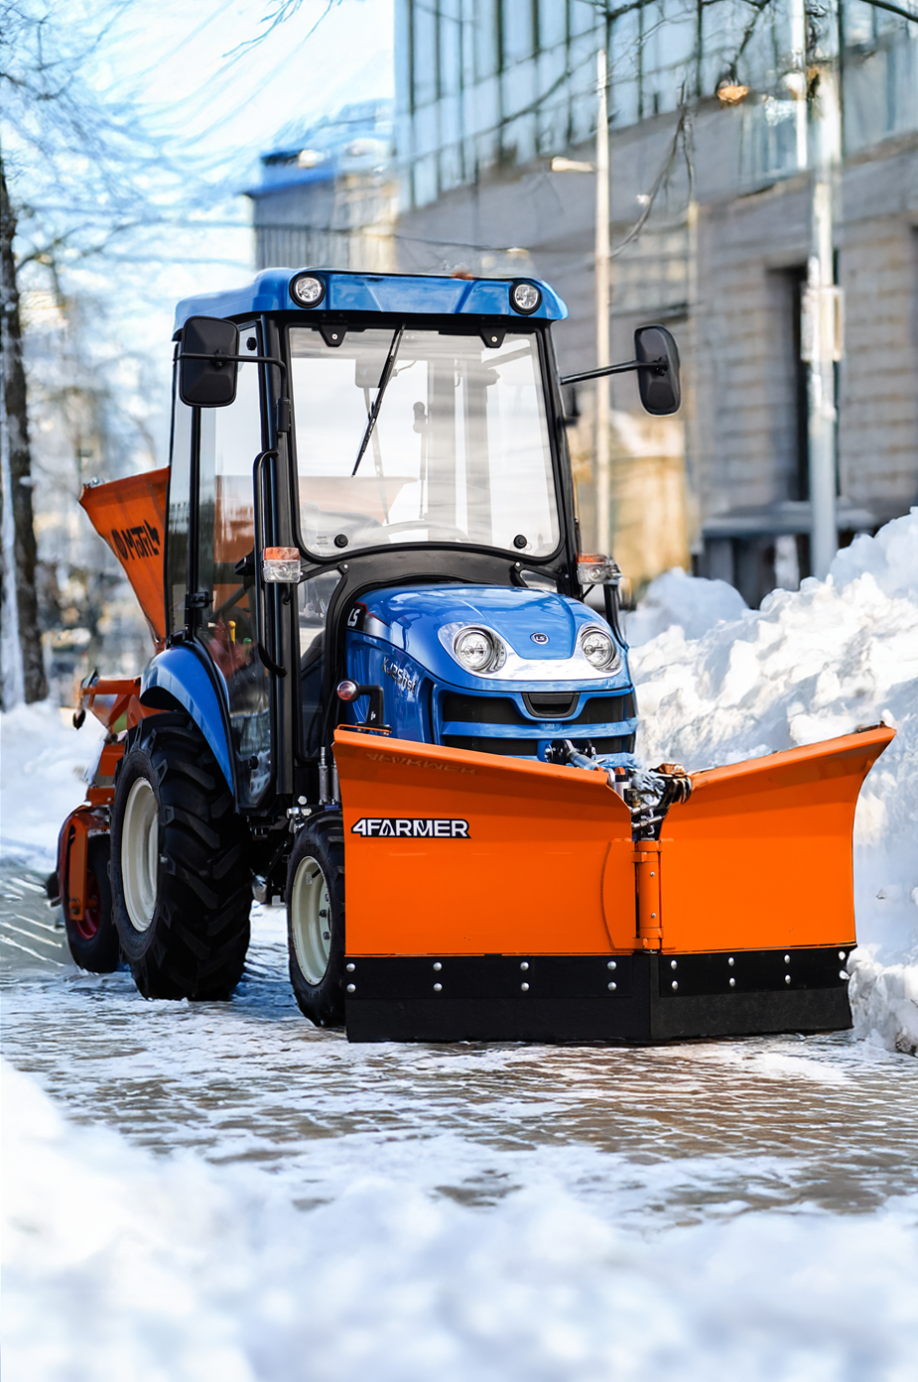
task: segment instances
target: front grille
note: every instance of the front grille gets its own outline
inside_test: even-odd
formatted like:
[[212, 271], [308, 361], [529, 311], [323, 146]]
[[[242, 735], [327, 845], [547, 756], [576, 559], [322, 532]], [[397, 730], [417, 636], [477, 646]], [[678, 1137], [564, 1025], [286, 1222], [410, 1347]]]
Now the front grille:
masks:
[[557, 692], [523, 692], [522, 698], [531, 715], [538, 719], [562, 719], [572, 715], [576, 708], [579, 698], [579, 693]]
[[474, 723], [485, 723], [506, 725], [526, 723], [514, 702], [507, 697], [470, 695], [453, 692], [448, 692], [442, 697], [441, 712], [443, 721]]
[[576, 724], [590, 724], [613, 723], [633, 718], [636, 713], [634, 694], [628, 693], [624, 695], [592, 697], [583, 704], [575, 720]]
[[591, 745], [597, 755], [605, 755], [629, 753], [633, 752], [635, 740], [635, 735], [615, 737], [594, 737], [590, 739], [575, 739], [571, 741], [578, 750], [588, 752]]
[[445, 735], [442, 742], [449, 747], [477, 752], [513, 756], [537, 756], [538, 739], [501, 738], [480, 736]]
[[[535, 738], [529, 739], [505, 738], [481, 736], [445, 735], [442, 742], [446, 746], [464, 750], [508, 756], [536, 757], [539, 740]], [[582, 752], [588, 751], [591, 746], [598, 755], [633, 753], [635, 736], [616, 737], [598, 737], [588, 740], [580, 739], [572, 740], [574, 747]]]
[[[572, 725], [586, 725], [614, 723], [633, 718], [636, 712], [633, 694], [599, 695], [584, 699], [580, 692], [523, 692], [522, 698], [531, 715], [537, 720], [567, 720]], [[532, 722], [522, 713], [516, 703], [507, 697], [446, 692], [441, 701], [441, 721], [506, 725], [528, 725]]]
[[615, 695], [598, 695], [585, 699], [577, 693], [525, 693], [521, 694], [527, 708], [535, 718], [555, 720], [570, 718], [570, 723], [576, 725], [614, 723], [633, 718], [636, 712], [633, 694]]

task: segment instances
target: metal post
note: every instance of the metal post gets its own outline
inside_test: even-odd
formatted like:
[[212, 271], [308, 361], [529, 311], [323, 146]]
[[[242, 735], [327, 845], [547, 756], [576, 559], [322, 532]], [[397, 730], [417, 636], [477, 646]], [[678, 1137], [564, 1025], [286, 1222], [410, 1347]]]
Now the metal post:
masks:
[[[596, 297], [596, 356], [598, 369], [611, 364], [609, 318], [610, 309], [609, 172], [609, 142], [607, 88], [607, 56], [604, 48], [597, 55], [598, 105], [596, 147], [595, 287]], [[596, 491], [596, 546], [600, 553], [607, 554], [611, 551], [610, 413], [609, 378], [596, 380]]]
[[795, 113], [796, 159], [798, 170], [802, 171], [808, 166], [808, 119], [805, 0], [789, 0], [788, 11], [791, 45], [791, 60], [796, 70], [788, 74], [787, 85], [793, 94], [796, 105]]
[[[808, 363], [808, 468], [811, 515], [811, 571], [818, 579], [825, 579], [838, 547], [836, 490], [837, 482], [837, 428], [834, 363], [841, 356], [841, 304], [834, 273], [833, 185], [835, 170], [841, 154], [841, 118], [837, 77], [828, 61], [820, 64], [817, 93], [809, 100], [807, 89], [807, 56], [805, 50], [797, 55], [802, 67], [799, 96], [808, 114], [809, 163], [812, 169], [812, 196], [806, 290], [803, 295], [801, 333], [803, 359]], [[795, 43], [806, 44], [801, 11]], [[795, 9], [801, 9], [799, 0], [795, 0]]]
[[833, 287], [833, 245], [832, 190], [829, 181], [817, 180], [813, 189], [811, 254], [808, 261], [807, 296], [811, 322], [812, 351], [808, 373], [808, 424], [809, 484], [811, 511], [811, 571], [818, 579], [825, 579], [838, 548], [836, 501], [836, 420], [833, 348], [830, 333], [832, 295], [825, 290]]

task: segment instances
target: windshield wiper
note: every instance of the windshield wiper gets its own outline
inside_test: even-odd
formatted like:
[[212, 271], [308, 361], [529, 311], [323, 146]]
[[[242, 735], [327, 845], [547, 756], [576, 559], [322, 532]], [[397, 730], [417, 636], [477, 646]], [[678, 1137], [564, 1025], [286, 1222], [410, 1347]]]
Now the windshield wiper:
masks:
[[395, 331], [377, 388], [377, 397], [370, 411], [367, 426], [361, 442], [352, 472], [352, 476], [356, 475], [373, 432], [381, 407], [384, 395], [390, 381], [404, 330], [403, 324]]

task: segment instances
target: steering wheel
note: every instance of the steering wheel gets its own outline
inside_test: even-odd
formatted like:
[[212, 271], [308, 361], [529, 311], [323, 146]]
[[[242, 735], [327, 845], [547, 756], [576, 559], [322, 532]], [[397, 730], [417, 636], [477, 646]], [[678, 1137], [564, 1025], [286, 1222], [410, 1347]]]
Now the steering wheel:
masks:
[[384, 530], [387, 535], [395, 533], [419, 529], [425, 529], [438, 535], [439, 540], [448, 541], [456, 540], [466, 542], [470, 540], [468, 534], [456, 526], [434, 522], [426, 519], [418, 519], [416, 520], [407, 520], [392, 524], [384, 525]]

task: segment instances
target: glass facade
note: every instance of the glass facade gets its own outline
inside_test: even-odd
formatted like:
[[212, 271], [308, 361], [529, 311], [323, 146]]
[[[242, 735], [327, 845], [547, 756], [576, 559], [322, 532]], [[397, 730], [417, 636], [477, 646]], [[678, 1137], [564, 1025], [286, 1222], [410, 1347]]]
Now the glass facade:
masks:
[[860, 0], [846, 0], [817, 14], [804, 10], [804, 0], [776, 0], [760, 7], [737, 0], [650, 0], [632, 7], [579, 0], [401, 0], [397, 7], [396, 40], [398, 145], [408, 205], [424, 206], [452, 187], [473, 182], [482, 169], [560, 152], [591, 138], [595, 127], [596, 50], [605, 45], [609, 54], [610, 123], [619, 129], [713, 95], [725, 77], [750, 88], [744, 107], [740, 179], [755, 184], [793, 174], [802, 165], [798, 126], [803, 73], [803, 34], [808, 31], [807, 63], [841, 54], [842, 97], [845, 109], [845, 152], [854, 153], [891, 136], [918, 129], [918, 26]]

